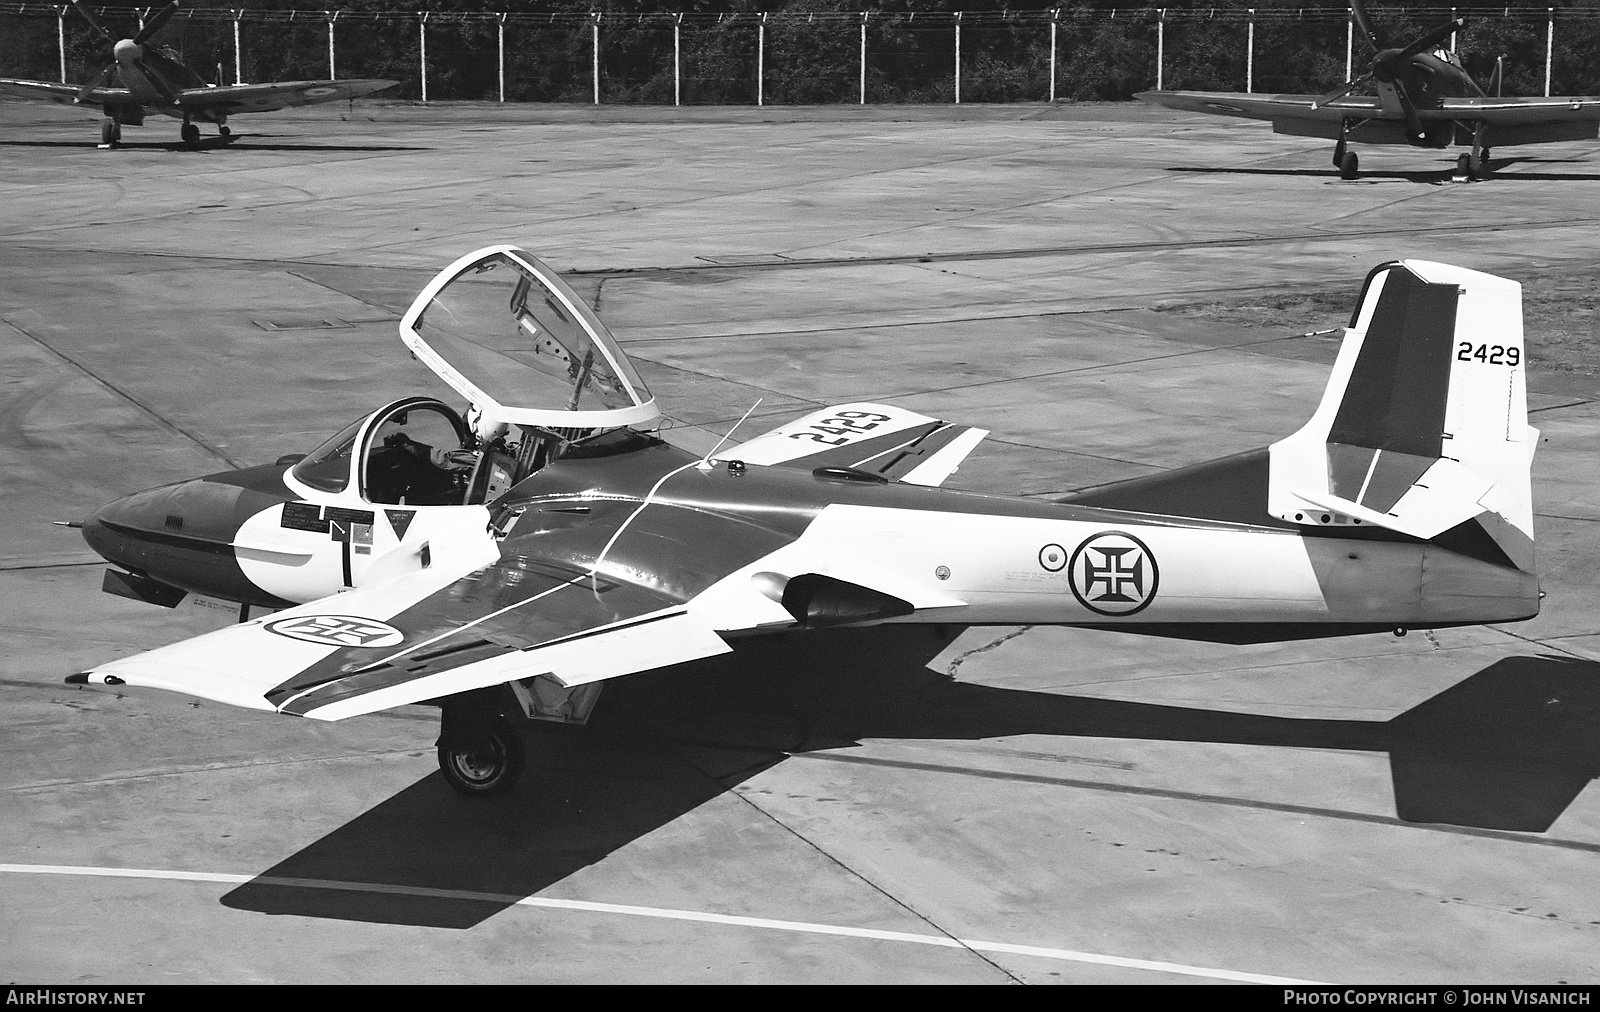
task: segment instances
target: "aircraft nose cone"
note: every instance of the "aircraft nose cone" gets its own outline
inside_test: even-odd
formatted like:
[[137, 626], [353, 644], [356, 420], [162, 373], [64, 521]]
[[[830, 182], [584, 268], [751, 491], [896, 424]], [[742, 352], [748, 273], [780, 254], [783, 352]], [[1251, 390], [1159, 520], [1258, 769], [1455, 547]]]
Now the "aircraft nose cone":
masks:
[[109, 561], [153, 574], [187, 554], [231, 555], [230, 543], [250, 510], [241, 507], [242, 488], [200, 479], [145, 490], [110, 502], [94, 512], [84, 523], [83, 534], [90, 547]]
[[[118, 499], [99, 508], [85, 520], [82, 530], [84, 539], [95, 552], [108, 561], [133, 569], [144, 569], [149, 562], [147, 545], [141, 535], [148, 533], [151, 515], [159, 510], [152, 509], [154, 496], [150, 493], [166, 490], [150, 490]], [[158, 529], [163, 520], [157, 519]]]
[[142, 58], [142, 47], [130, 39], [122, 39], [114, 45], [114, 57], [119, 64], [129, 64]]

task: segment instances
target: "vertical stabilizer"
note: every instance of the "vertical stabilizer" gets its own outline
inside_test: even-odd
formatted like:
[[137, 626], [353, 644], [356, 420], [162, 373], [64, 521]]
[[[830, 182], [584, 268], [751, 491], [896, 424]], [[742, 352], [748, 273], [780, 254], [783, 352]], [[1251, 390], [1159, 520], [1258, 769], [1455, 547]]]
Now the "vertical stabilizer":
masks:
[[1307, 527], [1374, 524], [1428, 540], [1450, 532], [1478, 544], [1485, 533], [1508, 562], [1532, 572], [1533, 546], [1530, 467], [1538, 433], [1527, 425], [1520, 284], [1491, 275], [1427, 261], [1396, 261], [1379, 266], [1369, 276], [1318, 410], [1302, 430], [1270, 447], [1269, 513]]

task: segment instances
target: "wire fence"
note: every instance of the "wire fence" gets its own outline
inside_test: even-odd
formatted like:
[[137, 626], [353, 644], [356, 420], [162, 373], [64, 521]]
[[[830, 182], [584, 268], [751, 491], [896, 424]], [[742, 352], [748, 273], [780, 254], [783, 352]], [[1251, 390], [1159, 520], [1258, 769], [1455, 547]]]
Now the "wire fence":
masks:
[[[1148, 88], [1320, 94], [1362, 72], [1370, 55], [1347, 7], [1119, 8], [1075, 6], [1023, 11], [863, 11], [834, 6], [764, 12], [450, 11], [182, 8], [155, 40], [214, 83], [371, 77], [401, 81], [390, 97], [424, 101], [463, 100], [628, 104], [778, 104], [1010, 102], [1123, 99]], [[1582, 94], [1600, 91], [1600, 7], [1479, 7], [1392, 8], [1371, 12], [1378, 29], [1401, 45], [1459, 14], [1469, 20], [1453, 42], [1469, 72], [1486, 80], [1499, 56], [1505, 58], [1504, 94]], [[111, 58], [104, 40], [68, 7], [37, 3], [0, 3], [0, 76], [82, 83], [101, 73]], [[154, 8], [95, 8], [110, 33], [133, 35]]]

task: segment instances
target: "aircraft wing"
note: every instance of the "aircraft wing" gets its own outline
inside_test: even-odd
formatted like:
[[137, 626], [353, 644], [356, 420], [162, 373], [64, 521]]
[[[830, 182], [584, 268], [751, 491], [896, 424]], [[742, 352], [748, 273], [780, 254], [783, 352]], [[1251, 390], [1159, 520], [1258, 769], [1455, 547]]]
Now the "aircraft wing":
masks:
[[175, 691], [244, 707], [334, 720], [543, 674], [570, 686], [727, 652], [729, 647], [703, 619], [689, 614], [680, 602], [652, 588], [612, 579], [563, 558], [542, 558], [520, 549], [498, 559], [498, 548], [485, 545], [479, 556], [455, 567], [425, 569], [103, 665], [68, 679], [71, 683], [141, 686]]
[[1136, 98], [1147, 103], [1183, 111], [1205, 113], [1266, 120], [1299, 120], [1337, 124], [1344, 118], [1370, 116], [1382, 113], [1378, 98], [1365, 96], [1344, 96], [1332, 102], [1319, 104], [1319, 96], [1288, 94], [1277, 95], [1176, 91], [1151, 91], [1136, 94]]
[[1438, 118], [1481, 120], [1494, 125], [1518, 125], [1567, 120], [1581, 120], [1600, 121], [1600, 98], [1592, 97], [1553, 96], [1516, 98], [1490, 97], [1446, 98], [1440, 110], [1418, 110], [1423, 119]]
[[738, 459], [750, 464], [781, 465], [812, 469], [826, 466], [855, 468], [879, 474], [890, 480], [933, 486], [940, 485], [989, 432], [985, 430], [954, 424], [889, 405], [862, 402], [837, 405], [811, 413], [717, 455], [722, 460]]
[[0, 79], [0, 93], [24, 98], [48, 101], [68, 105], [78, 104], [91, 106], [132, 102], [131, 93], [127, 88], [94, 87], [85, 92], [82, 85], [17, 79]]
[[229, 114], [272, 111], [288, 107], [351, 99], [393, 87], [399, 82], [389, 80], [367, 79], [322, 80], [229, 85], [185, 89], [178, 94], [178, 104], [188, 108], [219, 110]]

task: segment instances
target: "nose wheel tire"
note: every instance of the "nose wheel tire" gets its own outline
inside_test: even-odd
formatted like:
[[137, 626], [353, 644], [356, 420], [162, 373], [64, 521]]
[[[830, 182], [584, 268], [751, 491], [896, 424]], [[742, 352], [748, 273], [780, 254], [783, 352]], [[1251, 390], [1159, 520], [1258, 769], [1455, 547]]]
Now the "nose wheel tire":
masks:
[[498, 723], [470, 748], [442, 745], [438, 749], [438, 763], [447, 783], [456, 791], [469, 797], [482, 797], [502, 793], [510, 789], [521, 774], [525, 761], [524, 751], [519, 737], [504, 725]]
[[1357, 178], [1359, 167], [1359, 158], [1355, 152], [1346, 152], [1338, 163], [1340, 178], [1350, 180]]

